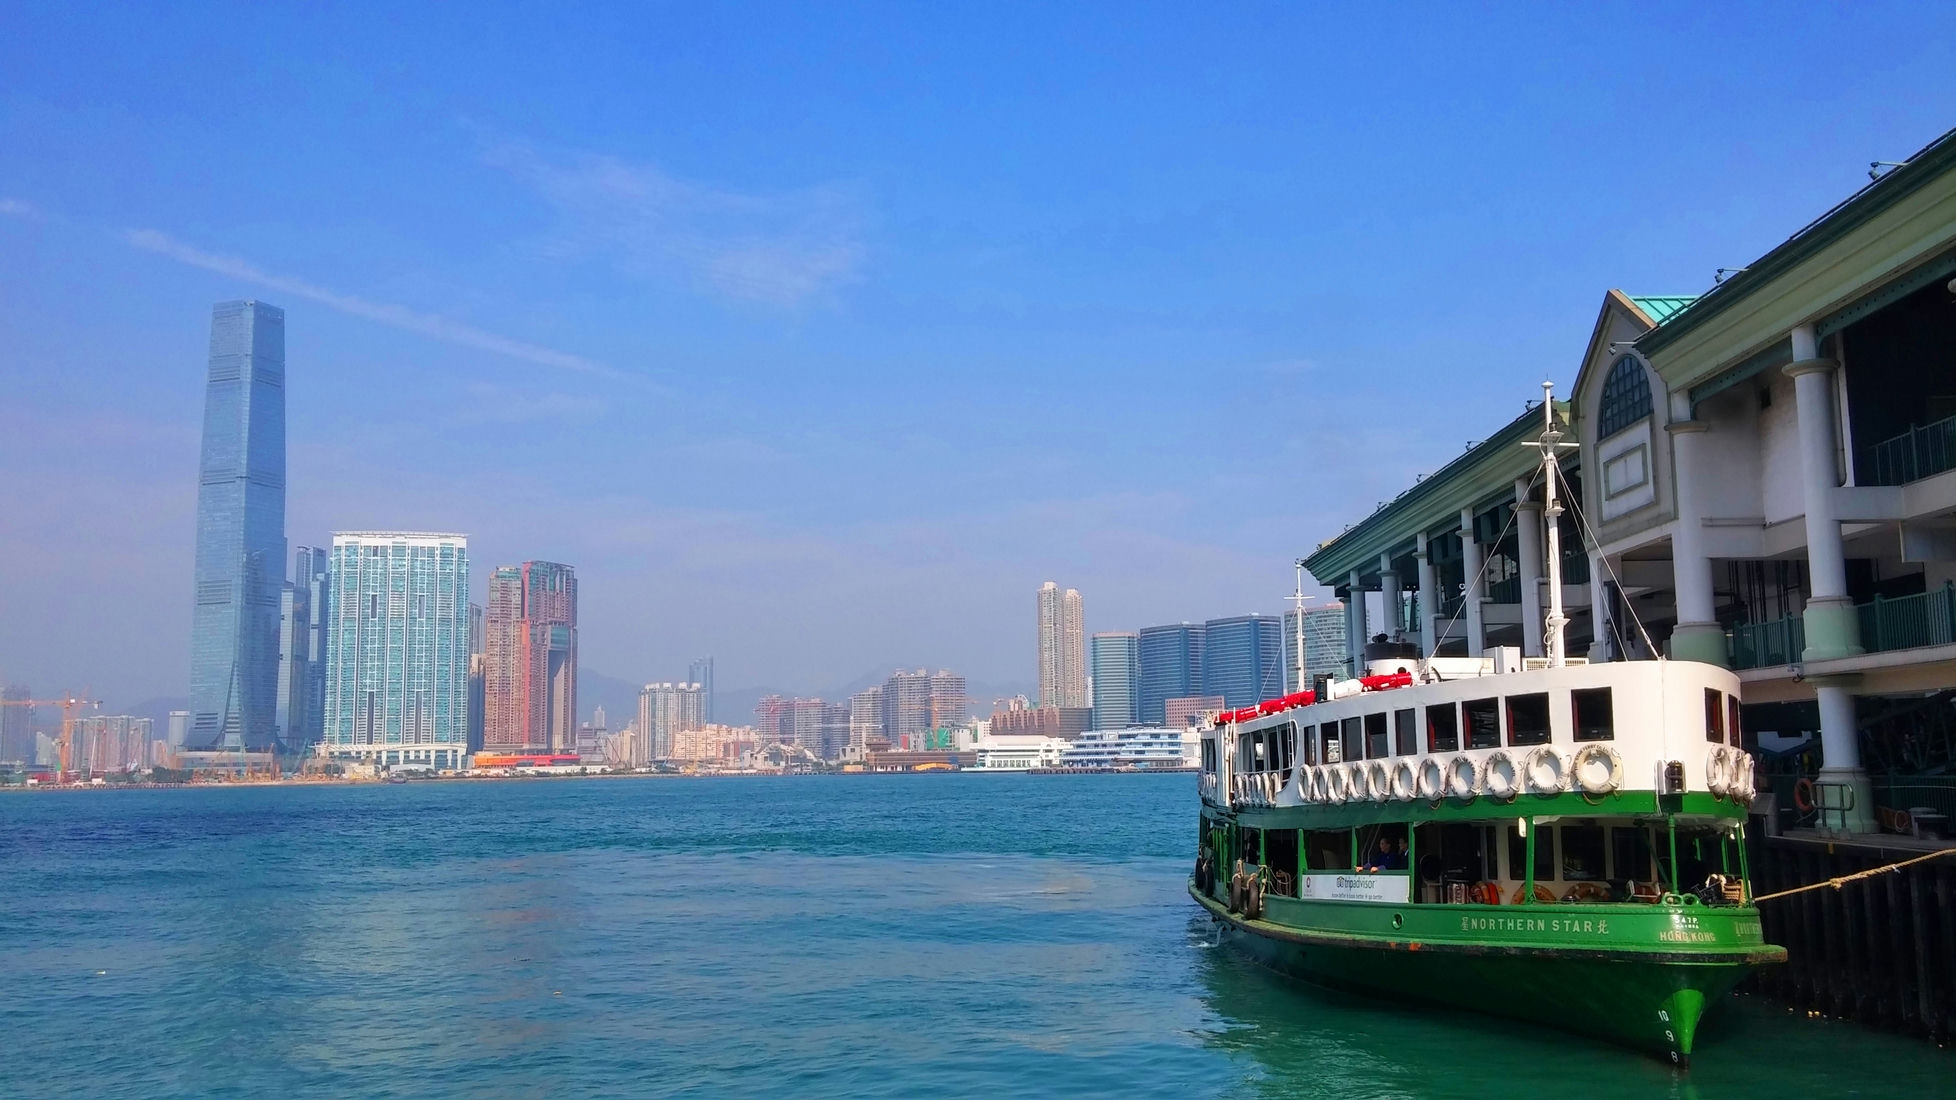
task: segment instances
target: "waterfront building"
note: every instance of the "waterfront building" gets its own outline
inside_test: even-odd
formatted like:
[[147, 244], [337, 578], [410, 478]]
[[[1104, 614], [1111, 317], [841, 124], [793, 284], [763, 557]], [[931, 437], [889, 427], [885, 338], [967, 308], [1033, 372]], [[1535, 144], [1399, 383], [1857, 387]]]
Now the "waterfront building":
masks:
[[[183, 710], [173, 710], [167, 714], [166, 741], [172, 750], [183, 749], [190, 725], [190, 712]], [[320, 703], [323, 709], [323, 686]]]
[[944, 670], [939, 670], [930, 678], [930, 720], [932, 728], [945, 728], [964, 724], [970, 717], [966, 683], [963, 676]]
[[[1578, 447], [1567, 456], [1561, 537], [1569, 651], [1599, 661], [1669, 657], [1722, 664], [1739, 672], [1745, 733], [1772, 745], [1819, 737], [1821, 790], [1832, 792], [1822, 826], [1849, 833], [1874, 829], [1873, 808], [1912, 795], [1878, 790], [1861, 760], [1862, 738], [1934, 737], [1923, 699], [1956, 691], [1956, 541], [1948, 519], [1956, 505], [1956, 402], [1947, 383], [1956, 337], [1956, 134], [1952, 130], [1700, 296], [1642, 296], [1607, 290], [1556, 423]], [[1542, 430], [1538, 406], [1317, 550], [1305, 565], [1361, 609], [1365, 592], [1393, 593], [1415, 575], [1421, 641], [1471, 656], [1514, 645], [1525, 659], [1541, 656], [1544, 519], [1526, 443]], [[1348, 651], [1394, 625], [1353, 624]], [[1502, 558], [1508, 545], [1523, 547], [1513, 575]]]
[[1145, 724], [1170, 724], [1165, 709], [1166, 700], [1202, 694], [1202, 665], [1204, 646], [1204, 629], [1201, 624], [1182, 623], [1145, 628], [1139, 632], [1139, 686], [1137, 690], [1139, 721]]
[[152, 766], [153, 719], [128, 715], [89, 715], [75, 719], [71, 738], [70, 768], [81, 777], [143, 771]]
[[1281, 618], [1254, 614], [1207, 621], [1204, 627], [1201, 694], [1222, 697], [1229, 708], [1250, 705], [1283, 694], [1285, 679], [1283, 668], [1284, 645]]
[[190, 690], [192, 721], [186, 742], [197, 748], [269, 749], [276, 742], [280, 603], [285, 561], [285, 348], [283, 311], [256, 301], [232, 301], [213, 307], [200, 459], [193, 595]]
[[[35, 707], [26, 705], [0, 706], [0, 763], [32, 763], [36, 760], [33, 723]], [[22, 704], [33, 698], [30, 688], [22, 685], [10, 685], [0, 692], [0, 698], [11, 704]]]
[[852, 759], [859, 759], [874, 742], [888, 743], [883, 724], [882, 688], [874, 687], [851, 696], [847, 755]]
[[1056, 707], [1014, 707], [994, 711], [987, 726], [993, 735], [1032, 735], [1067, 738], [1075, 737], [1092, 726], [1093, 709], [1089, 707], [1060, 708]]
[[1139, 634], [1135, 632], [1099, 632], [1091, 637], [1092, 705], [1095, 726], [1105, 729], [1139, 725], [1141, 721], [1138, 691], [1140, 677]]
[[1094, 770], [1128, 769], [1147, 770], [1195, 768], [1200, 765], [1200, 731], [1186, 727], [1177, 728], [1141, 727], [1112, 730], [1091, 730], [1070, 741], [1062, 754], [1061, 767]]
[[1069, 742], [1063, 738], [1041, 735], [989, 734], [977, 739], [972, 747], [975, 771], [1025, 771], [1037, 768], [1053, 768], [1059, 766]]
[[882, 737], [891, 744], [900, 747], [919, 741], [931, 730], [961, 724], [967, 716], [967, 699], [963, 676], [942, 670], [932, 674], [923, 669], [911, 671], [898, 669], [884, 682], [879, 699], [882, 712]]
[[325, 729], [319, 753], [332, 759], [389, 767], [401, 765], [459, 769], [468, 746], [468, 555], [465, 535], [395, 532], [343, 532], [334, 534], [330, 564], [332, 617], [328, 633]]
[[484, 715], [486, 700], [486, 671], [484, 607], [472, 602], [468, 608], [468, 708], [467, 741], [468, 749], [471, 754], [482, 751], [484, 739]]
[[533, 560], [518, 566], [499, 566], [490, 576], [484, 626], [484, 750], [497, 753], [576, 753], [577, 584], [573, 568], [557, 563]]
[[674, 756], [675, 736], [684, 731], [693, 730], [705, 725], [704, 716], [705, 693], [703, 684], [687, 682], [662, 682], [645, 685], [640, 694], [637, 727], [639, 735], [635, 748], [639, 755], [636, 763], [642, 765]]
[[324, 548], [300, 547], [294, 552], [293, 579], [283, 584], [279, 638], [279, 660], [276, 699], [276, 724], [279, 743], [289, 751], [302, 751], [318, 740], [324, 716], [324, 622], [327, 617], [329, 554]]
[[1304, 681], [1300, 687], [1297, 680], [1296, 641], [1298, 632], [1297, 611], [1286, 611], [1283, 616], [1282, 641], [1286, 648], [1283, 661], [1286, 694], [1309, 688], [1319, 677], [1346, 678], [1351, 675], [1346, 653], [1345, 610], [1341, 603], [1335, 601], [1325, 605], [1306, 609], [1303, 614]]
[[1039, 700], [1040, 706], [1087, 707], [1091, 705], [1086, 675], [1083, 601], [1076, 589], [1060, 590], [1055, 582], [1047, 581], [1038, 590], [1037, 621]]
[[687, 678], [688, 682], [700, 684], [704, 693], [704, 718], [709, 723], [717, 722], [714, 707], [715, 691], [715, 663], [712, 655], [696, 659], [690, 663]]
[[1199, 722], [1205, 714], [1225, 708], [1225, 700], [1220, 696], [1195, 695], [1169, 699], [1164, 704], [1165, 720], [1162, 724], [1168, 728], [1181, 729], [1194, 722]]

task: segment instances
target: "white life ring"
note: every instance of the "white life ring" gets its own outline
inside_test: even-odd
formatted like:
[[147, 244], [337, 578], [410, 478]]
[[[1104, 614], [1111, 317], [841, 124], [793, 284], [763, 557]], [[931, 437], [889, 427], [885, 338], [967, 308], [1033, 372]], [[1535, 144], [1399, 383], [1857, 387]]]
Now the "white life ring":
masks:
[[1392, 767], [1391, 793], [1394, 800], [1404, 802], [1412, 801], [1418, 791], [1418, 775], [1414, 766], [1410, 760], [1401, 758]]
[[1341, 764], [1340, 768], [1344, 781], [1344, 790], [1346, 801], [1351, 802], [1365, 801], [1368, 797], [1367, 782], [1364, 765], [1360, 762], [1353, 764]]
[[1296, 779], [1297, 789], [1301, 800], [1308, 802], [1315, 800], [1314, 789], [1313, 785], [1315, 781], [1315, 769], [1308, 765], [1301, 765], [1297, 768]]
[[1554, 746], [1543, 746], [1530, 756], [1525, 768], [1525, 772], [1529, 787], [1538, 794], [1556, 794], [1567, 790], [1570, 783], [1570, 767], [1568, 758]]
[[1726, 746], [1716, 745], [1709, 750], [1705, 765], [1706, 785], [1715, 797], [1722, 799], [1731, 791], [1731, 767]]
[[1470, 802], [1481, 792], [1484, 779], [1482, 766], [1475, 760], [1463, 754], [1454, 757], [1448, 768], [1448, 790], [1452, 797], [1463, 802]]
[[1384, 761], [1378, 760], [1370, 763], [1368, 768], [1369, 792], [1372, 801], [1386, 801], [1393, 797], [1392, 768]]
[[1421, 798], [1437, 802], [1445, 796], [1447, 778], [1446, 769], [1437, 758], [1428, 756], [1421, 761], [1418, 771], [1418, 793]]
[[1742, 750], [1733, 750], [1732, 761], [1731, 795], [1735, 801], [1749, 805], [1756, 795], [1755, 762], [1750, 754]]
[[1323, 771], [1325, 801], [1332, 804], [1342, 804], [1347, 798], [1349, 780], [1342, 765], [1326, 765]]
[[1483, 783], [1486, 795], [1498, 801], [1508, 801], [1517, 796], [1520, 790], [1520, 772], [1512, 756], [1505, 750], [1496, 750], [1486, 760]]
[[1609, 745], [1591, 742], [1576, 752], [1570, 766], [1570, 771], [1575, 783], [1587, 795], [1598, 796], [1614, 792], [1621, 783], [1621, 763], [1618, 754]]

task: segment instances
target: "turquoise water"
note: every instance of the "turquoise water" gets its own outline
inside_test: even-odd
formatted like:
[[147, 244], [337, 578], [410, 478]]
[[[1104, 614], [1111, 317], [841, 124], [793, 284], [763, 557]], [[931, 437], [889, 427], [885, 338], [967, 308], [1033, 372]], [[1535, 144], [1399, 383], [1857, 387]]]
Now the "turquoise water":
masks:
[[1791, 1017], [1767, 1002], [1733, 999], [1711, 1020], [1689, 1079], [1635, 1054], [1487, 1018], [1417, 1011], [1302, 989], [1213, 946], [1213, 930], [1182, 890], [1194, 838], [1192, 776], [1060, 777], [943, 775], [689, 780], [603, 780], [19, 794], [0, 797], [0, 1097], [979, 1096], [1925, 1097], [1950, 1094], [1953, 1062], [1939, 1049], [1845, 1024]]

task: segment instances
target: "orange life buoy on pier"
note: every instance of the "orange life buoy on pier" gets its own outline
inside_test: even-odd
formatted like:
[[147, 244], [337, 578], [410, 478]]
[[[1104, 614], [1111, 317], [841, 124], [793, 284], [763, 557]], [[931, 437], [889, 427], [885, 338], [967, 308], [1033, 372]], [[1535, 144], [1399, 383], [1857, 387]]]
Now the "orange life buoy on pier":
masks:
[[1793, 799], [1798, 810], [1802, 813], [1812, 813], [1816, 808], [1814, 782], [1809, 778], [1803, 777], [1796, 782], [1793, 791]]

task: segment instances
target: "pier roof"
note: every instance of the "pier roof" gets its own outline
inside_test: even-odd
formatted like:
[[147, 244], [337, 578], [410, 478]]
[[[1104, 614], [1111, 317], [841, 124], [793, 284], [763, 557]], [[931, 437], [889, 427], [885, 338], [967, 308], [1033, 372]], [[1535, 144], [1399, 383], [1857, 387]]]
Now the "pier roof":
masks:
[[[1430, 534], [1457, 529], [1462, 508], [1480, 508], [1491, 500], [1513, 499], [1515, 478], [1527, 476], [1540, 464], [1539, 455], [1521, 446], [1539, 437], [1542, 413], [1539, 402], [1532, 402], [1528, 409], [1497, 431], [1340, 534], [1322, 543], [1305, 560], [1305, 568], [1323, 585], [1342, 585], [1353, 569], [1365, 574], [1375, 571], [1381, 554], [1401, 554], [1422, 532]], [[1566, 431], [1569, 411], [1566, 402], [1556, 401], [1555, 422]]]

